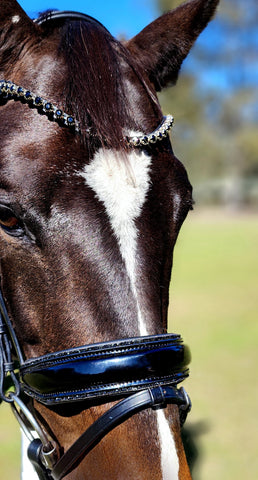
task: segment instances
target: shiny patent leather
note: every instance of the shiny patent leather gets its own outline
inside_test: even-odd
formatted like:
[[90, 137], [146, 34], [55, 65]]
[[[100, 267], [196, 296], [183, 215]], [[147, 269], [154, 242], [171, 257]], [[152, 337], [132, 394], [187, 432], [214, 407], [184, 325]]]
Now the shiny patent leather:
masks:
[[165, 334], [158, 336], [151, 336], [127, 339], [84, 346], [47, 355], [26, 361], [20, 368], [20, 376], [24, 392], [41, 402], [48, 405], [88, 399], [96, 399], [114, 396], [125, 396], [141, 390], [158, 385], [176, 385], [188, 376], [189, 351], [182, 343], [181, 336], [173, 334]]

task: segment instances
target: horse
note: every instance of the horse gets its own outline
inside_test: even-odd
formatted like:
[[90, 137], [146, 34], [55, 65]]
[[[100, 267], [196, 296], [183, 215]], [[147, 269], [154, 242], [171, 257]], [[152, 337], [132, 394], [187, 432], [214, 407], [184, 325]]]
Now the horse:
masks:
[[192, 206], [192, 188], [183, 165], [174, 154], [168, 134], [173, 124], [173, 116], [163, 116], [156, 92], [176, 82], [181, 65], [198, 36], [214, 15], [219, 0], [191, 0], [157, 19], [130, 40], [119, 42], [96, 19], [74, 12], [47, 12], [34, 21], [27, 16], [16, 0], [7, 0], [0, 5], [0, 114], [1, 125], [0, 180], [0, 249], [1, 301], [0, 344], [1, 398], [10, 404], [22, 428], [28, 436], [28, 454], [34, 470], [24, 464], [22, 478], [82, 480], [189, 480], [191, 476], [184, 451], [180, 431], [190, 403], [185, 390], [176, 386], [187, 376], [188, 353], [179, 335], [167, 333], [168, 295], [174, 246], [181, 226]]

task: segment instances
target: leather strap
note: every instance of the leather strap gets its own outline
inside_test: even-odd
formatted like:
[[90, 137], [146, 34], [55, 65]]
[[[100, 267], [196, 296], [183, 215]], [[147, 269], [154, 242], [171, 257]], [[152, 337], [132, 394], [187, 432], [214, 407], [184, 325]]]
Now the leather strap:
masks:
[[[20, 395], [21, 386], [19, 381], [16, 376], [15, 371], [20, 362], [23, 362], [23, 356], [16, 336], [7, 312], [1, 290], [0, 288], [0, 405], [2, 401], [9, 403], [13, 402], [8, 392], [11, 386], [16, 395]], [[18, 365], [16, 361], [18, 358]]]
[[100, 399], [104, 403], [106, 398], [124, 397], [138, 391], [153, 387], [157, 384], [162, 385], [176, 384], [184, 380], [188, 375], [189, 351], [183, 344], [180, 336], [173, 334], [165, 334], [158, 336], [150, 336], [126, 339], [89, 345], [54, 353], [26, 361], [21, 367], [20, 372], [23, 390], [30, 396], [47, 405], [55, 405], [59, 403]]
[[15, 352], [18, 360], [21, 365], [24, 361], [23, 355], [17, 338], [13, 327], [8, 315], [5, 304], [2, 292], [0, 287], [0, 307], [1, 323], [6, 326], [8, 333], [9, 337]]
[[42, 25], [47, 24], [52, 21], [64, 20], [75, 21], [85, 21], [91, 23], [100, 25], [103, 29], [107, 31], [106, 27], [100, 22], [94, 18], [86, 14], [73, 11], [61, 11], [55, 10], [57, 11], [53, 11], [47, 12], [48, 13], [42, 15], [38, 18], [33, 21], [37, 24]]
[[57, 463], [51, 473], [52, 480], [60, 480], [73, 470], [84, 457], [100, 442], [103, 437], [113, 429], [135, 414], [147, 408], [153, 408], [155, 409], [164, 407], [168, 404], [174, 404], [184, 407], [189, 404], [184, 389], [177, 390], [175, 387], [162, 387], [158, 386], [153, 388], [136, 393], [118, 403], [104, 414], [80, 436], [78, 440], [69, 448]]
[[[43, 446], [40, 440], [32, 441], [29, 448], [29, 457], [36, 469], [40, 480], [60, 480], [76, 467], [81, 460], [97, 445], [104, 436], [114, 428], [136, 413], [147, 408], [163, 408], [169, 403], [178, 405], [182, 424], [192, 404], [183, 388], [178, 391], [174, 385], [181, 381], [188, 375], [188, 371], [185, 367], [189, 360], [188, 350], [184, 347], [180, 336], [171, 334], [126, 339], [80, 347], [76, 349], [71, 349], [32, 359], [24, 362], [17, 338], [7, 313], [2, 295], [0, 290], [0, 391], [2, 399], [6, 401], [12, 401], [12, 397], [7, 397], [4, 390], [4, 382], [6, 374], [13, 373], [15, 386], [14, 364], [12, 358], [14, 350], [20, 362], [20, 376], [24, 382], [32, 375], [37, 382], [37, 388], [41, 388], [37, 379], [41, 378], [42, 389], [51, 388], [50, 373], [58, 367], [58, 373], [62, 372], [63, 378], [70, 373], [72, 379], [70, 367], [76, 365], [83, 369], [86, 376], [93, 375], [94, 380], [104, 374], [104, 385], [100, 378], [97, 384], [99, 393], [106, 386], [111, 387], [106, 391], [102, 392], [102, 399], [106, 397], [106, 401], [111, 401], [112, 395], [126, 397], [101, 416], [67, 451], [55, 465], [51, 471], [45, 466]], [[61, 382], [61, 390], [54, 394], [55, 402], [59, 403], [60, 399], [64, 397], [66, 401], [81, 400], [81, 396], [75, 392], [71, 392], [70, 398], [63, 390], [65, 384]], [[94, 382], [90, 386], [85, 382], [83, 395], [94, 388]], [[23, 383], [22, 387], [30, 396], [36, 396], [28, 390], [32, 387]], [[38, 395], [42, 402], [43, 394], [39, 391]], [[107, 374], [102, 371], [100, 367], [106, 367]], [[42, 372], [46, 374], [46, 378], [42, 380]], [[18, 397], [20, 385], [18, 381], [17, 390]], [[135, 388], [141, 390], [133, 394]], [[54, 380], [59, 382], [59, 375]], [[57, 387], [54, 385], [54, 393]]]

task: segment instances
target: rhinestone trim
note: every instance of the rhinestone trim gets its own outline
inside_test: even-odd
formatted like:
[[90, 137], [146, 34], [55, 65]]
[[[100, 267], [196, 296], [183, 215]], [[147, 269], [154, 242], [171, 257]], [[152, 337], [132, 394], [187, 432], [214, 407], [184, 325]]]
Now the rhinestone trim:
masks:
[[168, 134], [171, 128], [173, 127], [174, 123], [174, 119], [172, 115], [166, 115], [168, 116], [164, 116], [162, 122], [156, 130], [149, 134], [143, 135], [136, 135], [127, 139], [130, 146], [134, 147], [138, 147], [145, 146], [157, 143], [157, 141], [160, 141], [164, 139]]
[[[75, 119], [72, 115], [65, 113], [62, 109], [40, 96], [35, 94], [31, 91], [10, 81], [0, 80], [0, 98], [7, 100], [15, 99], [20, 100], [36, 108], [39, 112], [48, 116], [50, 120], [56, 121], [60, 124], [73, 129], [80, 134], [81, 131], [79, 121]], [[168, 134], [174, 124], [174, 119], [172, 115], [168, 115], [163, 117], [162, 121], [158, 128], [149, 134], [144, 135], [140, 134], [137, 134], [131, 137], [127, 137], [128, 145], [132, 147], [140, 147], [154, 144], [164, 139]]]
[[0, 80], [0, 97], [1, 97], [7, 100], [15, 99], [23, 101], [35, 107], [40, 113], [45, 114], [52, 120], [61, 123], [61, 124], [71, 128], [72, 127], [78, 132], [80, 131], [80, 127], [79, 123], [73, 116], [66, 113], [60, 108], [42, 97], [35, 94], [31, 91], [10, 81]]

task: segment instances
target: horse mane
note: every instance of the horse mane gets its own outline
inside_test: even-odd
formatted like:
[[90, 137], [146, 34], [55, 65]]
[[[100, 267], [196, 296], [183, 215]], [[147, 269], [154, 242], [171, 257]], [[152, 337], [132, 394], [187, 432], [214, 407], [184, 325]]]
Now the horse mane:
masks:
[[60, 28], [60, 42], [58, 46], [58, 54], [64, 58], [67, 68], [67, 76], [64, 93], [66, 111], [71, 112], [81, 124], [81, 137], [90, 150], [97, 145], [103, 145], [117, 149], [127, 148], [127, 143], [125, 139], [125, 121], [128, 117], [126, 95], [124, 90], [123, 75], [122, 69], [124, 64], [120, 56], [128, 63], [129, 52], [97, 21], [89, 17], [89, 20], [76, 20], [62, 19], [44, 23], [43, 27], [46, 35], [51, 35], [56, 28]]
[[73, 113], [80, 123], [83, 137], [85, 137], [85, 133], [90, 126], [91, 142], [93, 136], [106, 146], [116, 148], [126, 147], [124, 130], [125, 120], [128, 116], [126, 109], [127, 104], [123, 85], [120, 59], [118, 54], [120, 45], [108, 32], [97, 23], [85, 21], [81, 22], [73, 21], [65, 24], [62, 32], [59, 50], [65, 57], [68, 73], [65, 96], [67, 110]]
[[[46, 28], [52, 29], [61, 26], [60, 42], [58, 52], [64, 57], [68, 72], [65, 92], [66, 109], [72, 113], [80, 122], [82, 134], [82, 138], [90, 150], [94, 145], [93, 139], [95, 138], [95, 144], [117, 149], [128, 149], [125, 132], [125, 127], [138, 131], [142, 126], [137, 124], [128, 109], [128, 101], [124, 81], [126, 68], [131, 70], [131, 74], [139, 80], [153, 104], [154, 110], [160, 111], [159, 105], [145, 81], [139, 65], [134, 61], [129, 52], [122, 43], [115, 39], [103, 25], [89, 16], [88, 20], [64, 20], [47, 23]], [[90, 139], [88, 132], [90, 128]]]
[[[153, 110], [161, 112], [157, 101], [146, 82], [141, 68], [124, 45], [113, 37], [102, 24], [90, 17], [82, 20], [58, 19], [48, 21], [50, 10], [40, 14], [39, 19], [46, 19], [41, 26], [41, 37], [42, 41], [50, 37], [58, 31], [59, 44], [57, 44], [57, 54], [64, 59], [67, 70], [67, 76], [62, 94], [64, 99], [62, 107], [79, 121], [81, 129], [80, 141], [83, 141], [90, 154], [99, 147], [103, 146], [114, 149], [125, 150], [129, 148], [126, 139], [125, 128], [136, 131], [141, 129], [141, 125], [137, 124], [137, 120], [129, 109], [129, 105], [125, 89], [125, 72], [130, 70], [130, 77], [139, 81], [149, 97], [153, 105]], [[19, 61], [19, 55], [26, 43], [26, 52], [35, 46], [35, 38], [29, 31], [24, 35], [22, 44], [17, 42], [9, 41], [10, 36], [7, 30], [0, 40], [0, 49], [1, 65], [11, 72], [14, 64]], [[37, 47], [40, 41], [37, 37]]]

